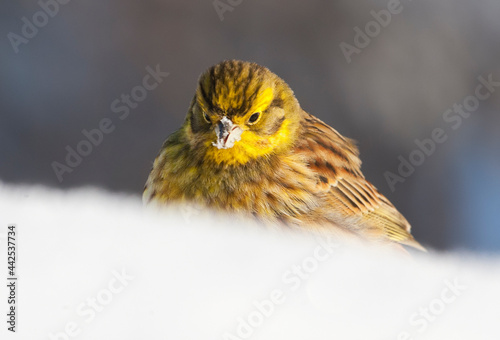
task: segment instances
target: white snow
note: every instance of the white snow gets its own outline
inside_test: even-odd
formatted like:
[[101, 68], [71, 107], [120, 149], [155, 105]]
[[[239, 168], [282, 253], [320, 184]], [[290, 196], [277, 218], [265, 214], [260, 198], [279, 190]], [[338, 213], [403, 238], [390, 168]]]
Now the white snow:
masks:
[[[0, 281], [1, 339], [288, 339], [500, 339], [500, 258], [465, 254], [420, 254], [412, 260], [372, 249], [355, 249], [337, 245], [326, 238], [283, 231], [269, 231], [233, 218], [222, 218], [193, 209], [175, 208], [161, 212], [143, 208], [139, 197], [111, 194], [91, 189], [63, 192], [34, 187], [13, 187], [0, 184]], [[5, 236], [9, 222], [17, 226], [18, 305], [16, 334], [7, 331], [7, 253]]]

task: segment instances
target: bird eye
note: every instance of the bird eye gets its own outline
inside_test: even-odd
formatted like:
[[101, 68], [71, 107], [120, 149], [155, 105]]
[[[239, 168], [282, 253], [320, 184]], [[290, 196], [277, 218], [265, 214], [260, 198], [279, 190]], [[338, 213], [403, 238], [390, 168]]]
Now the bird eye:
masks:
[[210, 118], [207, 114], [207, 113], [204, 112], [203, 114], [203, 118], [204, 118], [206, 122], [211, 123], [211, 119]]
[[248, 124], [252, 124], [256, 123], [259, 118], [261, 113], [259, 112], [255, 112], [257, 113], [252, 114], [249, 119], [248, 122]]

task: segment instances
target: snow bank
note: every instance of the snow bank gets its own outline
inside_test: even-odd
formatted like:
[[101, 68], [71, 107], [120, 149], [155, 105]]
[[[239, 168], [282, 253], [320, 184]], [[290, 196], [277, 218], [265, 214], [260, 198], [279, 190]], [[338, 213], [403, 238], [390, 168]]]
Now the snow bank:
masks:
[[[268, 231], [231, 218], [216, 217], [194, 210], [171, 209], [161, 212], [144, 209], [138, 197], [112, 195], [95, 190], [51, 191], [42, 188], [5, 186], [0, 184], [0, 309], [2, 313], [0, 338], [9, 339], [305, 339], [499, 339], [498, 322], [500, 315], [500, 259], [461, 254], [420, 254], [413, 260], [371, 249], [351, 249], [316, 236], [280, 231]], [[16, 335], [8, 330], [7, 248], [6, 237], [8, 224], [16, 224], [17, 240]]]

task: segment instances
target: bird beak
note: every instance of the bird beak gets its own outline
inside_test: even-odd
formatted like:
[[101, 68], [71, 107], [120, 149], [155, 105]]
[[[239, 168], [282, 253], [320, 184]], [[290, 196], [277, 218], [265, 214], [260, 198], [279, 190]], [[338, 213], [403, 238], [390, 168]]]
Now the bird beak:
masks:
[[233, 147], [235, 142], [239, 141], [241, 138], [241, 134], [243, 131], [240, 127], [234, 124], [231, 120], [224, 116], [218, 123], [216, 127], [215, 126], [215, 130], [217, 137], [217, 142], [211, 143], [219, 149], [228, 149]]

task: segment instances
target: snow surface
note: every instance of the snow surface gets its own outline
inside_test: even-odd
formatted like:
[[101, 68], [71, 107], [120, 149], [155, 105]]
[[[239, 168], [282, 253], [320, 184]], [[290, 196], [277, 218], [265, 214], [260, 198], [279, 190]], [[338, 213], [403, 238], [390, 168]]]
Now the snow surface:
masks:
[[[341, 339], [500, 339], [500, 258], [466, 254], [417, 254], [413, 260], [394, 254], [368, 249], [349, 248], [317, 236], [283, 231], [269, 231], [233, 218], [218, 217], [193, 209], [174, 208], [164, 211], [144, 209], [139, 197], [110, 194], [92, 188], [64, 192], [35, 187], [13, 187], [0, 184], [0, 281], [1, 339]], [[17, 260], [17, 334], [7, 332], [6, 235], [8, 223], [16, 224], [18, 233]]]

